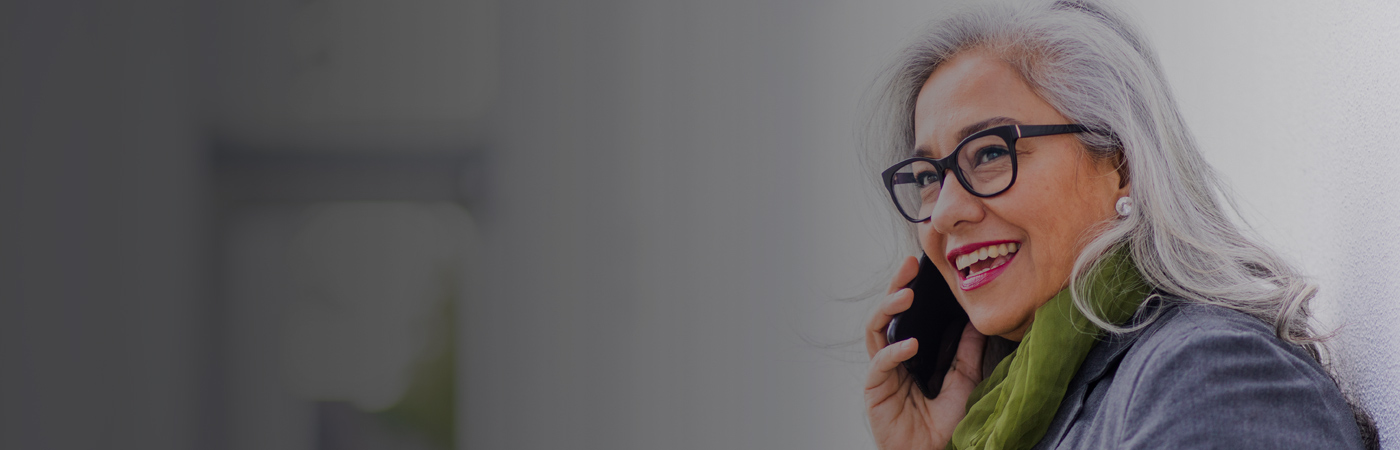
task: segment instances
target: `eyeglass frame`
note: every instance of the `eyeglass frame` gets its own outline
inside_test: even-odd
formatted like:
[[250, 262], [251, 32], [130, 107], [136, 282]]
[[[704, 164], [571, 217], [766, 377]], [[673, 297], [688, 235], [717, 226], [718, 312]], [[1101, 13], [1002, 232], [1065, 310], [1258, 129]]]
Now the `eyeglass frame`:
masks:
[[[980, 198], [989, 198], [999, 195], [1014, 186], [1018, 173], [1018, 162], [1015, 145], [1018, 140], [1024, 138], [1090, 132], [1088, 127], [1078, 124], [1046, 125], [1031, 125], [1009, 124], [989, 128], [972, 134], [963, 139], [948, 156], [938, 159], [923, 157], [912, 157], [896, 163], [882, 172], [882, 178], [891, 200], [902, 215], [911, 222], [920, 223], [930, 219], [916, 220], [903, 209], [894, 190], [895, 178], [899, 170], [913, 162], [920, 161], [931, 163], [940, 174], [952, 170], [956, 179], [966, 192]], [[967, 180], [956, 159], [965, 145], [977, 139], [994, 135], [1000, 137], [1006, 142], [1011, 160], [1012, 173], [1011, 179], [1004, 188], [989, 194], [982, 194], [975, 191]], [[940, 179], [940, 190], [946, 181], [945, 176]], [[904, 183], [913, 183], [912, 179]]]

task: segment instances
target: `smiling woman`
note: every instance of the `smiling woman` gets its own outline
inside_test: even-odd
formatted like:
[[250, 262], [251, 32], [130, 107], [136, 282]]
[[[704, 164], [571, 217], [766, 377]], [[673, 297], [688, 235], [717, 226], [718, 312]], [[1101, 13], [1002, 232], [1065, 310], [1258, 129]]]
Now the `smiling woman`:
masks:
[[[961, 174], [973, 173], [970, 190], [960, 183], [928, 184], [917, 225], [922, 251], [931, 257], [949, 283], [960, 287], [954, 291], [980, 332], [1018, 340], [1029, 328], [1034, 310], [1064, 287], [1088, 230], [1114, 216], [1113, 203], [1129, 191], [1111, 158], [1090, 158], [1072, 133], [1016, 138], [1014, 147], [1004, 137], [985, 132], [1022, 130], [1024, 124], [1068, 124], [1072, 122], [1032, 91], [1011, 66], [986, 51], [973, 50], [952, 57], [933, 72], [917, 96], [914, 110], [915, 154], [954, 157]], [[983, 252], [999, 252], [1001, 243], [1012, 243], [1019, 249], [993, 271]], [[957, 257], [963, 257], [967, 267], [955, 267]], [[1013, 128], [987, 128], [1004, 122]], [[1001, 276], [1012, 282], [992, 283]]]
[[[1093, 1], [1034, 1], [983, 5], [939, 22], [890, 69], [882, 103], [885, 140], [874, 145], [885, 188], [938, 273], [948, 286], [971, 320], [938, 395], [926, 399], [901, 363], [938, 343], [887, 342], [885, 330], [892, 317], [910, 308], [916, 294], [905, 288], [917, 275], [914, 257], [905, 261], [867, 329], [867, 348], [872, 358], [865, 394], [871, 428], [881, 448], [1360, 448], [1376, 446], [1375, 431], [1364, 411], [1351, 406], [1319, 360], [1319, 342], [1309, 324], [1308, 304], [1317, 288], [1268, 248], [1248, 238], [1228, 217], [1228, 198], [1185, 127], [1151, 49], [1119, 14]], [[1020, 343], [990, 374], [979, 369], [985, 335]]]

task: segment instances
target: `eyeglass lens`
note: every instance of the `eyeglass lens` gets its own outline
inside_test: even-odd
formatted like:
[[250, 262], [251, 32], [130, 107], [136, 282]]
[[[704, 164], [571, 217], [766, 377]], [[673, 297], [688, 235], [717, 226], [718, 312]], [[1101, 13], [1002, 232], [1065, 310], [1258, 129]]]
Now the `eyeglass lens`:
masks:
[[[972, 193], [982, 196], [994, 195], [1008, 188], [1012, 182], [1014, 165], [1011, 147], [1003, 137], [995, 135], [987, 135], [965, 143], [958, 149], [957, 166]], [[936, 170], [933, 163], [915, 159], [897, 170], [892, 181], [892, 193], [902, 212], [912, 220], [921, 221], [929, 217], [937, 201], [946, 177], [953, 177], [953, 174]]]

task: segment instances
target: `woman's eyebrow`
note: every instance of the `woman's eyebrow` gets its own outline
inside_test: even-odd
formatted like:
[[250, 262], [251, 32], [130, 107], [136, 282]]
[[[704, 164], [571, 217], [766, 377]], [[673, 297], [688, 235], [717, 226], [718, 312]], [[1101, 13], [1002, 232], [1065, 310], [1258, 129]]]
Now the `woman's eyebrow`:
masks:
[[957, 135], [957, 139], [960, 143], [964, 139], [973, 134], [980, 131], [996, 126], [1012, 124], [1021, 124], [1021, 122], [1012, 118], [1001, 116], [986, 119], [969, 125], [962, 128]]
[[[997, 116], [980, 121], [966, 126], [959, 130], [956, 136], [957, 141], [961, 142], [965, 138], [977, 132], [996, 126], [1012, 124], [1021, 124], [1021, 122], [1013, 118], [1002, 116]], [[932, 158], [932, 152], [926, 147], [915, 148], [910, 156]]]

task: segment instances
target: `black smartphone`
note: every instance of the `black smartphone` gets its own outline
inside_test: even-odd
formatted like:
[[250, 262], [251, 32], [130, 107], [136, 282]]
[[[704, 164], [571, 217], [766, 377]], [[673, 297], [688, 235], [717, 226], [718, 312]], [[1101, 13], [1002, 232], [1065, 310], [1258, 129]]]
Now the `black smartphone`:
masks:
[[940, 390], [945, 376], [951, 367], [963, 331], [969, 319], [941, 274], [925, 254], [920, 260], [918, 275], [908, 286], [913, 291], [914, 299], [909, 309], [894, 316], [887, 328], [887, 339], [891, 344], [912, 337], [918, 339], [919, 347], [916, 355], [902, 363], [926, 398], [935, 398]]

